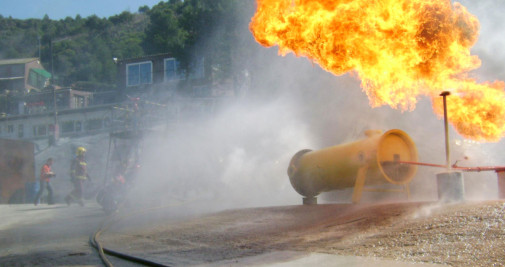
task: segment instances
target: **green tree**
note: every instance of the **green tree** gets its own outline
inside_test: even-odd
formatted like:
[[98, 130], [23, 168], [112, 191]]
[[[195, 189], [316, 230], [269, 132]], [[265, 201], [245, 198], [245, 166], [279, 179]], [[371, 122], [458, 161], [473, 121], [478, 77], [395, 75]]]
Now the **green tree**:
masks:
[[117, 15], [109, 17], [110, 22], [111, 22], [115, 25], [123, 23], [127, 23], [131, 22], [134, 18], [134, 15], [127, 11], [123, 11], [120, 15]]
[[188, 33], [184, 29], [179, 26], [178, 15], [179, 17], [178, 11], [182, 3], [173, 4], [168, 2], [161, 2], [152, 8], [148, 13], [150, 21], [147, 27], [144, 42], [144, 49], [149, 53], [157, 53], [170, 52], [174, 54], [179, 54], [184, 52], [184, 50]]
[[138, 10], [139, 13], [145, 13], [149, 12], [150, 8], [146, 5], [139, 7]]

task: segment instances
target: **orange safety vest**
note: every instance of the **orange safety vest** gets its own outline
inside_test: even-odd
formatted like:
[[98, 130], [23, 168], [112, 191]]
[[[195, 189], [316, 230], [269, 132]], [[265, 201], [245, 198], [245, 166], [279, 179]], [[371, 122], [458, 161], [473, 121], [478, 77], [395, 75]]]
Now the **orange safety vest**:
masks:
[[50, 180], [50, 176], [47, 174], [51, 172], [51, 167], [49, 165], [45, 164], [44, 164], [41, 169], [40, 174], [40, 180], [42, 181], [49, 182]]

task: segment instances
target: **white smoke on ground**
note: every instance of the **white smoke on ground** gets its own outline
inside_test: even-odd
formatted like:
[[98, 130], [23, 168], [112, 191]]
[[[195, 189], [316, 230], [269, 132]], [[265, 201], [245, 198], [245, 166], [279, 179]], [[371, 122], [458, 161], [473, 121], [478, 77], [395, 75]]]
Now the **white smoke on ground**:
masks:
[[[298, 197], [290, 185], [286, 172], [289, 160], [297, 148], [312, 147], [310, 132], [304, 123], [293, 118], [294, 107], [281, 100], [267, 103], [255, 104], [239, 101], [219, 113], [204, 120], [181, 122], [172, 126], [162, 134], [154, 134], [145, 140], [140, 173], [136, 186], [140, 196], [139, 201], [154, 201], [165, 202], [179, 199], [186, 200], [201, 200], [218, 202], [230, 207], [277, 205], [296, 203]], [[141, 200], [142, 196], [147, 196], [148, 200]]]

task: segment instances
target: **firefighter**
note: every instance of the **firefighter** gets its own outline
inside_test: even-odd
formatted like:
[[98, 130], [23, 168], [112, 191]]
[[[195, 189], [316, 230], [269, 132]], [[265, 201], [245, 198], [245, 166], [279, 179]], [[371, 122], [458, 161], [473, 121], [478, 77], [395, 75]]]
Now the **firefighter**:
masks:
[[76, 150], [76, 156], [73, 160], [71, 164], [71, 179], [74, 185], [73, 191], [68, 195], [64, 198], [66, 202], [69, 207], [72, 202], [77, 202], [80, 206], [84, 206], [83, 197], [83, 190], [84, 184], [87, 180], [91, 180], [87, 172], [87, 164], [85, 160], [85, 156], [86, 150], [84, 147], [78, 147]]
[[56, 175], [51, 171], [51, 167], [53, 163], [53, 159], [52, 158], [48, 158], [45, 164], [41, 167], [40, 174], [40, 187], [38, 192], [35, 198], [34, 205], [38, 205], [41, 197], [43, 194], [45, 188], [47, 188], [48, 194], [48, 204], [50, 205], [54, 204], [53, 199], [53, 190], [50, 183], [50, 178], [54, 177]]
[[125, 180], [123, 175], [126, 168], [124, 164], [119, 164], [116, 168], [111, 182], [107, 184], [104, 188], [99, 191], [96, 198], [97, 202], [102, 206], [107, 215], [117, 210], [124, 200]]

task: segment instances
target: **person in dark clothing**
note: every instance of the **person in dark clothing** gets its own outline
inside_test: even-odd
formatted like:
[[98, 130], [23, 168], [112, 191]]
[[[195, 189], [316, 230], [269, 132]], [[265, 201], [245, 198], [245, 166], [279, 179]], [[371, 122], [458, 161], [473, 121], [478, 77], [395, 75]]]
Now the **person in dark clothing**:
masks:
[[53, 159], [52, 158], [48, 158], [45, 163], [42, 167], [40, 171], [40, 187], [38, 192], [35, 198], [34, 205], [38, 205], [41, 197], [43, 195], [45, 188], [47, 188], [48, 194], [48, 203], [49, 205], [54, 204], [53, 199], [53, 190], [50, 183], [50, 178], [54, 177], [56, 175], [51, 171], [51, 167], [53, 163]]
[[83, 197], [83, 187], [85, 182], [90, 179], [90, 178], [87, 172], [87, 164], [85, 160], [85, 156], [86, 150], [84, 147], [78, 147], [76, 151], [76, 156], [72, 162], [71, 167], [71, 179], [74, 185], [73, 191], [68, 195], [64, 198], [68, 206], [73, 202], [77, 202], [79, 205], [84, 206]]

